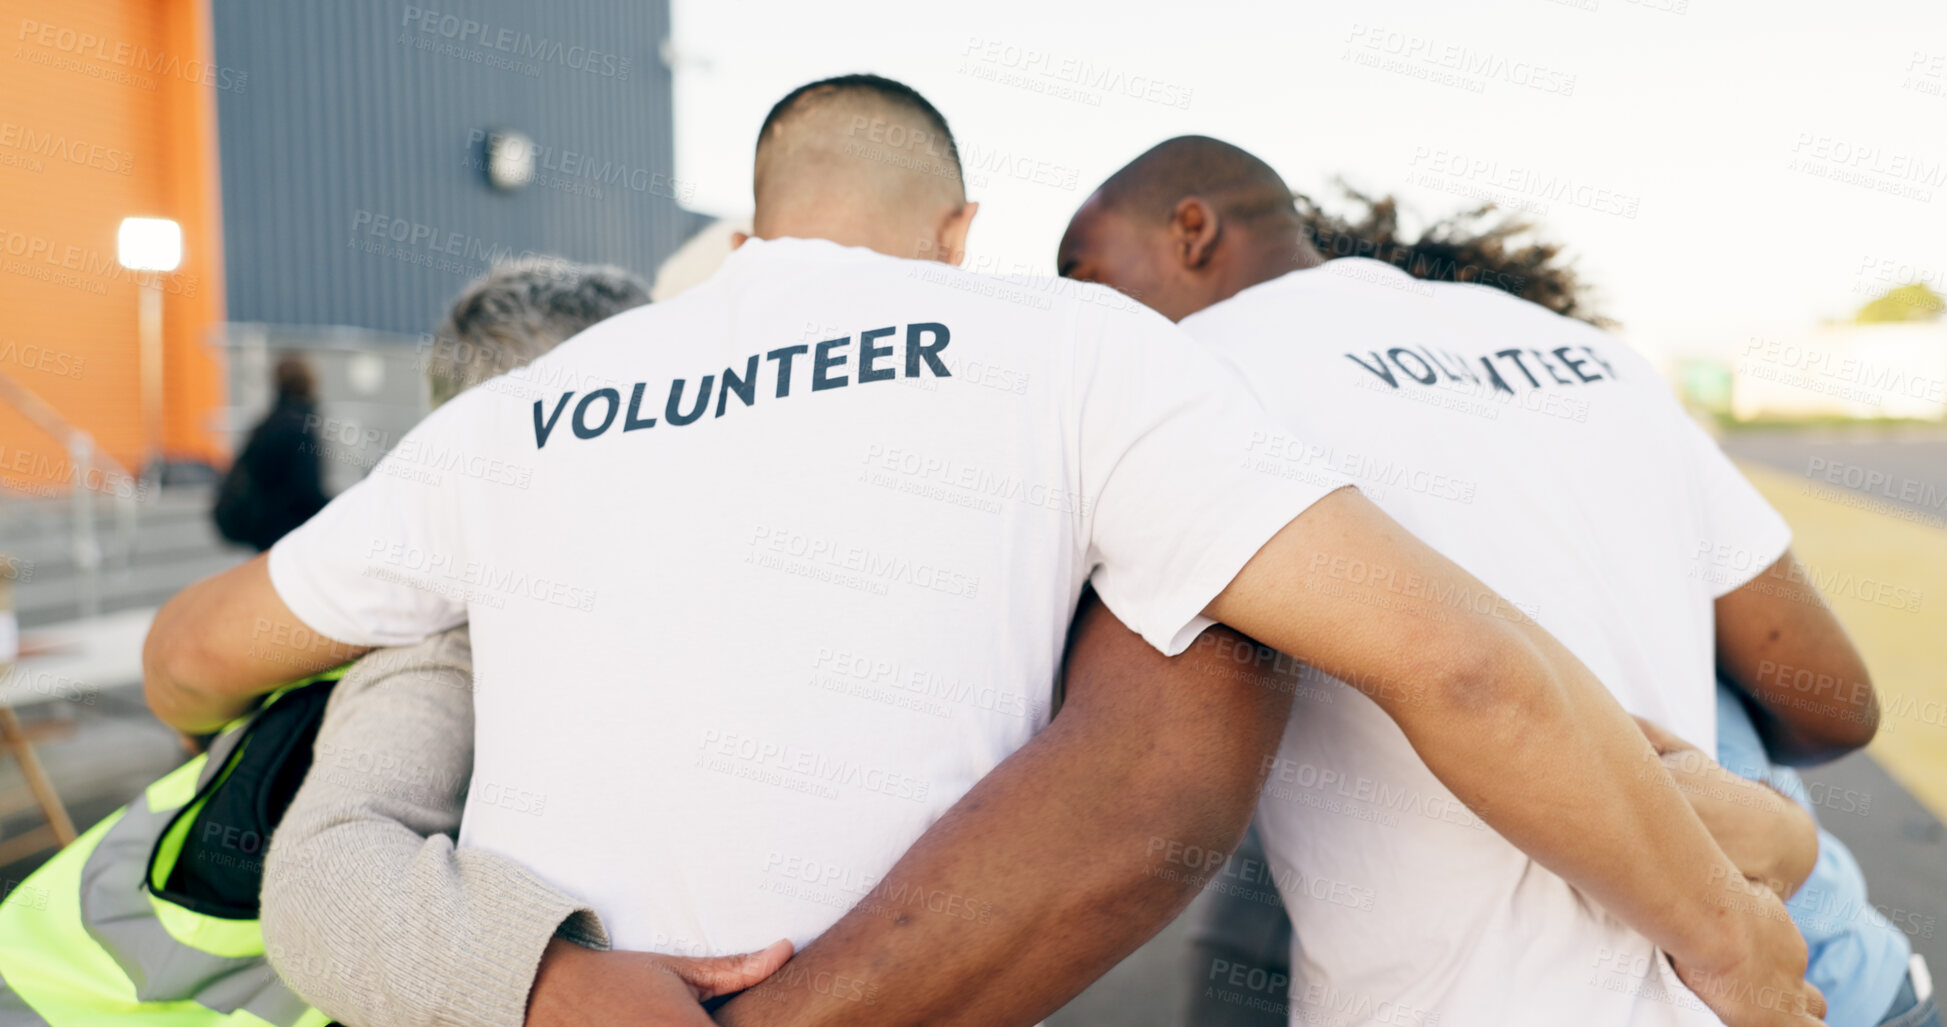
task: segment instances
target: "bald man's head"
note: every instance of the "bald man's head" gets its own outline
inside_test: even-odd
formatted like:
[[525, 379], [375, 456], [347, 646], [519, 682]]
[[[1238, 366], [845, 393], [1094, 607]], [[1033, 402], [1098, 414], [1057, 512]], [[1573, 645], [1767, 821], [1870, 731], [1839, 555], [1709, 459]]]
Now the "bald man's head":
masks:
[[1268, 164], [1237, 146], [1204, 136], [1182, 136], [1157, 145], [1112, 175], [1077, 211], [1061, 243], [1057, 265], [1062, 275], [1107, 284], [1132, 294], [1175, 321], [1247, 287], [1318, 260], [1306, 242], [1289, 187]]
[[1284, 219], [1295, 228], [1298, 222], [1291, 191], [1274, 169], [1257, 157], [1232, 144], [1204, 136], [1182, 136], [1165, 141], [1142, 154], [1107, 179], [1097, 191], [1107, 208], [1148, 223], [1161, 224], [1169, 218], [1180, 200], [1196, 195], [1211, 203], [1222, 217], [1247, 222]]
[[899, 256], [943, 257], [962, 242], [972, 210], [966, 199], [957, 147], [943, 116], [922, 95], [904, 84], [874, 75], [848, 75], [810, 83], [791, 92], [774, 106], [759, 132], [755, 161], [753, 234], [766, 238], [781, 236], [818, 237], [873, 248]]

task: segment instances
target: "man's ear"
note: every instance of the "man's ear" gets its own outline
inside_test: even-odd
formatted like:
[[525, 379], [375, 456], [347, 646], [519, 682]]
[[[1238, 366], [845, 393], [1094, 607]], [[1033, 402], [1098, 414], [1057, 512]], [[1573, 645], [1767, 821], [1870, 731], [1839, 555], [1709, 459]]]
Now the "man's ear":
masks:
[[978, 201], [969, 201], [948, 215], [939, 228], [933, 259], [958, 267], [964, 260], [967, 236], [979, 206]]
[[1199, 269], [1206, 265], [1213, 254], [1221, 234], [1221, 221], [1213, 207], [1200, 198], [1192, 196], [1180, 200], [1172, 212], [1169, 227], [1173, 254], [1184, 268]]

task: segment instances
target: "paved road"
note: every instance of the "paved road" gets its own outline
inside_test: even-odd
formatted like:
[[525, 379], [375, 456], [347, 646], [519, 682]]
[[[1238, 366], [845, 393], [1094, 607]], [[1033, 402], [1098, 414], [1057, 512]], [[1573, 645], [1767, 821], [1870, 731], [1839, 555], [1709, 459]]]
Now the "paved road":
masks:
[[1726, 433], [1720, 440], [1724, 449], [1735, 458], [1769, 466], [1826, 487], [1847, 489], [1863, 499], [1885, 502], [1920, 514], [1922, 519], [1939, 526], [1947, 526], [1947, 430], [1926, 428], [1881, 429], [1859, 428], [1826, 428], [1807, 430], [1742, 430]]

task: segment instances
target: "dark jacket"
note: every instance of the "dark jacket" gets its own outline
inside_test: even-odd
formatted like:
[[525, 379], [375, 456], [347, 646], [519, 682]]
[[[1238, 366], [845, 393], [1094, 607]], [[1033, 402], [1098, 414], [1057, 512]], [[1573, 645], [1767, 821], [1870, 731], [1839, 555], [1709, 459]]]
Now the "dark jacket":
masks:
[[283, 397], [254, 430], [221, 484], [212, 517], [223, 537], [263, 551], [314, 514], [327, 503], [321, 480], [320, 446], [313, 404], [308, 400]]

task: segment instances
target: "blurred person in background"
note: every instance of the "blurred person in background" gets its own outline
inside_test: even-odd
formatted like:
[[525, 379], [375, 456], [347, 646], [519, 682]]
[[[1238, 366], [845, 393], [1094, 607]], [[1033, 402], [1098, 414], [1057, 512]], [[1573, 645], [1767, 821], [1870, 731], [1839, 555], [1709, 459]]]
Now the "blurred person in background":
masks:
[[320, 436], [317, 430], [315, 375], [307, 360], [295, 353], [280, 356], [272, 374], [275, 396], [271, 409], [250, 434], [219, 487], [211, 517], [224, 538], [263, 551], [320, 510], [328, 500], [322, 485]]

